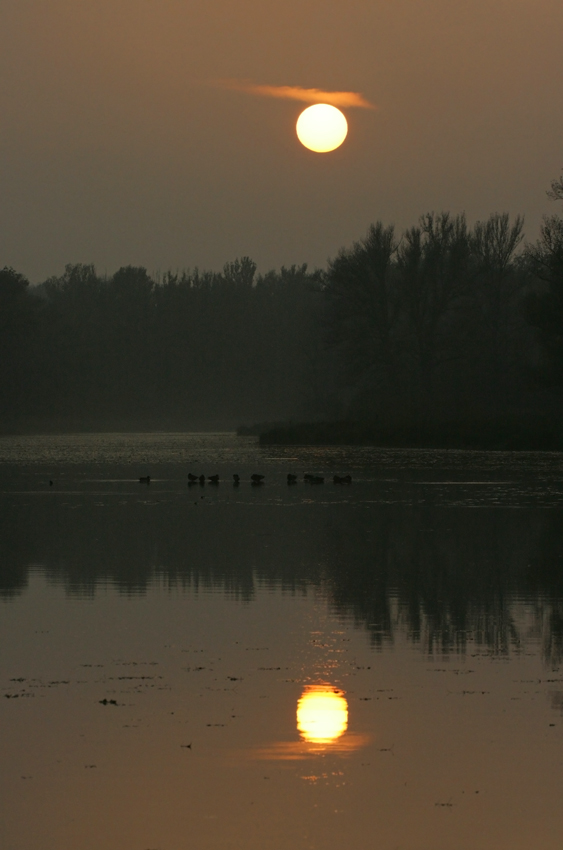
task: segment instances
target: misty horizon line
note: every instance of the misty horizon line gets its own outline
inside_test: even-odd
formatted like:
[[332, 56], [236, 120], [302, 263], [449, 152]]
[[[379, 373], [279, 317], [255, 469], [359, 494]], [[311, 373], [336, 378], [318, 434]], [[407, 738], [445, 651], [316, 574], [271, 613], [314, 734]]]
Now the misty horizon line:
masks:
[[[372, 222], [366, 229], [364, 235], [346, 245], [342, 245], [334, 252], [333, 257], [327, 257], [324, 266], [312, 266], [307, 262], [295, 262], [278, 266], [269, 266], [262, 270], [249, 254], [237, 254], [233, 260], [226, 259], [219, 269], [188, 264], [165, 268], [160, 267], [149, 272], [148, 268], [141, 263], [125, 262], [116, 267], [115, 271], [110, 272], [105, 267], [102, 271], [94, 260], [65, 263], [63, 272], [55, 272], [34, 281], [24, 274], [25, 278], [32, 288], [41, 286], [48, 281], [58, 278], [71, 268], [83, 267], [92, 269], [100, 279], [110, 280], [119, 270], [126, 268], [143, 269], [156, 284], [160, 284], [168, 276], [190, 276], [207, 275], [220, 276], [228, 266], [240, 262], [251, 261], [255, 268], [256, 280], [265, 278], [271, 274], [296, 271], [318, 274], [324, 273], [341, 251], [351, 248], [363, 239], [374, 225]], [[445, 215], [463, 220], [470, 230], [488, 220], [479, 218], [472, 223], [468, 223], [465, 211], [454, 214], [444, 211], [436, 212], [432, 210], [419, 216], [415, 227], [420, 226], [426, 215], [439, 216]], [[412, 225], [403, 228], [398, 238], [400, 243], [412, 227]], [[504, 211], [500, 213], [496, 212], [490, 214], [489, 218], [505, 215], [512, 217], [510, 212]], [[512, 216], [525, 224], [525, 214], [517, 213]], [[0, 260], [0, 268], [18, 270], [15, 266], [6, 264], [2, 265]], [[524, 239], [521, 252], [536, 241], [530, 242]], [[543, 221], [551, 217], [544, 214]], [[381, 219], [377, 219], [376, 225], [382, 223]], [[393, 221], [389, 226], [395, 228]]]

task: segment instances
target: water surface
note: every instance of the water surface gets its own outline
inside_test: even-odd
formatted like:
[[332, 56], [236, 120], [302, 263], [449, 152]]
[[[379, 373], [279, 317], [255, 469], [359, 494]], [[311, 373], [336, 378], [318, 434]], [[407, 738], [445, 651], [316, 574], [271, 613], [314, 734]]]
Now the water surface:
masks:
[[[0, 438], [0, 636], [1, 846], [7, 850], [144, 850], [377, 847], [383, 850], [519, 850], [560, 848], [563, 831], [562, 790], [563, 455], [547, 453], [490, 453], [258, 447], [253, 439], [221, 435], [118, 435]], [[188, 486], [187, 473], [220, 474], [219, 485]], [[303, 483], [305, 471], [326, 476], [322, 486]], [[352, 474], [352, 485], [332, 485], [332, 474]], [[265, 474], [264, 486], [250, 486], [253, 472]], [[297, 485], [287, 486], [287, 471], [300, 475]]]

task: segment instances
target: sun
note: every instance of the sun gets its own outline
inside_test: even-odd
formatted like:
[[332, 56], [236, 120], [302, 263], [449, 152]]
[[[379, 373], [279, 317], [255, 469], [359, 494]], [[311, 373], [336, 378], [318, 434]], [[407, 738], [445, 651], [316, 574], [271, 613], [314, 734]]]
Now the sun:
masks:
[[319, 103], [307, 108], [300, 114], [296, 126], [297, 135], [301, 143], [307, 148], [315, 152], [329, 152], [339, 147], [344, 141], [347, 135], [348, 127], [344, 114], [334, 106], [323, 103]]

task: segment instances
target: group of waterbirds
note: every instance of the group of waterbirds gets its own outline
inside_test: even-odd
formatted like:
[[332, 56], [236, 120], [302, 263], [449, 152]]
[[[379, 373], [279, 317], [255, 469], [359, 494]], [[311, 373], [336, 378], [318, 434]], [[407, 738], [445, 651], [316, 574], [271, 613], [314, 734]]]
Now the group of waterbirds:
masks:
[[[188, 473], [188, 486], [198, 485], [204, 486], [207, 480], [211, 485], [218, 485], [221, 477], [217, 474], [209, 476]], [[306, 483], [313, 484], [323, 484], [325, 480], [325, 476], [315, 475], [306, 472], [302, 478]], [[255, 473], [250, 476], [250, 482], [252, 486], [260, 486], [264, 484], [265, 480], [265, 475]], [[340, 476], [335, 474], [333, 477], [333, 484], [351, 484], [352, 480], [351, 475]], [[293, 485], [298, 483], [298, 474], [287, 473], [287, 485]], [[233, 486], [239, 486], [241, 482], [240, 475], [233, 473]], [[139, 477], [139, 482], [149, 484], [151, 480], [150, 475]]]

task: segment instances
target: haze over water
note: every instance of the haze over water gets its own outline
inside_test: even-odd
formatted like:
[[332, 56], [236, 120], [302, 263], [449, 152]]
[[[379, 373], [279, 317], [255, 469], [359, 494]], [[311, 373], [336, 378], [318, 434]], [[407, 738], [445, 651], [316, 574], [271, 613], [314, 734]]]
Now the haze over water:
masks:
[[[377, 847], [381, 850], [519, 850], [560, 848], [563, 823], [560, 802], [562, 782], [563, 455], [552, 453], [486, 453], [327, 448], [260, 449], [253, 439], [225, 435], [114, 435], [0, 438], [0, 627], [1, 847], [10, 850], [147, 850]], [[187, 472], [221, 475], [220, 485], [188, 486]], [[305, 471], [326, 476], [324, 485], [306, 485]], [[332, 485], [333, 473], [353, 475], [352, 485]], [[250, 486], [254, 471], [266, 475], [264, 486]], [[288, 471], [300, 475], [295, 486], [285, 484]]]

